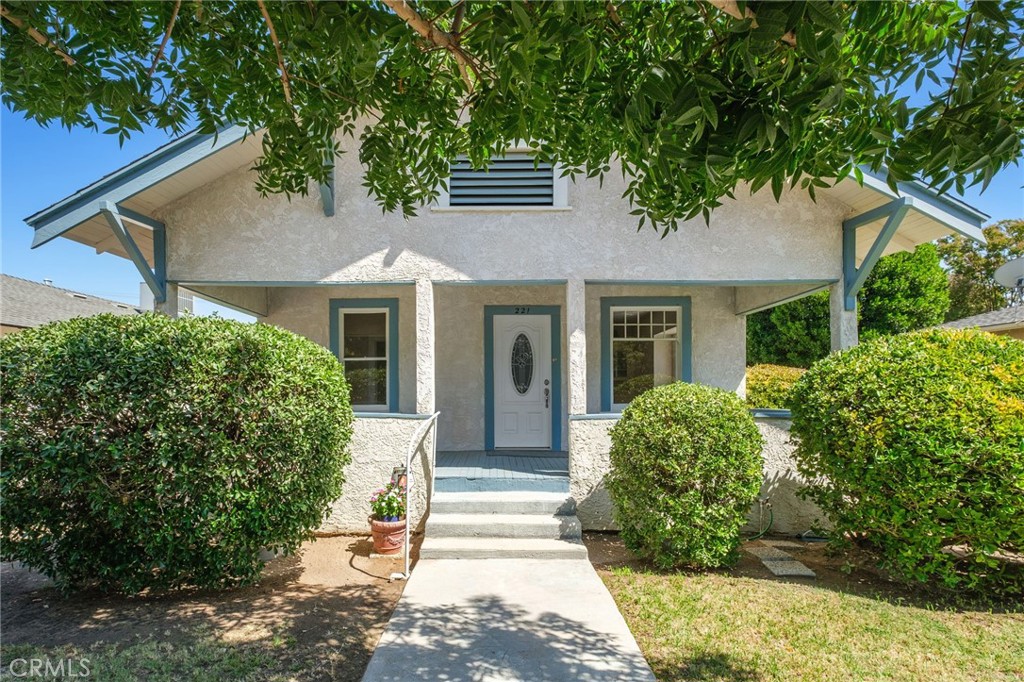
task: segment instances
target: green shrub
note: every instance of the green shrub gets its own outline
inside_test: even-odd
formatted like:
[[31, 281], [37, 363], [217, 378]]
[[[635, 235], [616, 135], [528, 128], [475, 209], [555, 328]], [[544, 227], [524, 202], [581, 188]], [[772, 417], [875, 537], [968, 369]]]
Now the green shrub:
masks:
[[633, 400], [612, 429], [611, 468], [606, 484], [615, 506], [615, 517], [625, 544], [636, 554], [664, 568], [683, 566], [712, 568], [735, 560], [740, 530], [762, 483], [762, 438], [745, 404], [735, 394], [711, 387], [679, 382], [652, 389]]
[[930, 330], [874, 340], [820, 361], [806, 373], [792, 390], [793, 432], [799, 439], [796, 456], [801, 474], [817, 481], [806, 493], [831, 517], [837, 545], [855, 539], [876, 548], [886, 567], [907, 578], [961, 588], [985, 588], [1012, 593], [1024, 591], [1024, 566], [995, 558], [1003, 552], [1024, 553], [1024, 343], [974, 330]]
[[322, 523], [329, 503], [340, 495], [352, 416], [342, 367], [329, 351], [289, 332], [270, 326], [191, 316], [176, 320], [154, 315], [127, 317], [105, 315], [56, 323], [0, 339], [0, 399], [3, 405], [2, 518], [3, 559], [24, 561], [66, 589], [90, 586], [133, 593], [148, 587], [215, 586], [249, 583], [260, 576], [262, 547], [292, 553]]
[[800, 368], [766, 364], [760, 364], [747, 368], [746, 375], [746, 400], [749, 407], [753, 408], [784, 409], [788, 408], [786, 401], [791, 388], [806, 370]]

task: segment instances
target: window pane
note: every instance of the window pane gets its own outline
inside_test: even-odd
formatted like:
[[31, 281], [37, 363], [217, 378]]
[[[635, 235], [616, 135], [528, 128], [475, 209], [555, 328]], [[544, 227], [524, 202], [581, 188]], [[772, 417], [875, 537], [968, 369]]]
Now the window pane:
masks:
[[383, 312], [364, 313], [360, 312], [345, 312], [343, 316], [344, 332], [344, 358], [364, 358], [368, 357], [383, 358], [387, 356], [386, 320], [387, 314]]
[[383, 360], [368, 361], [346, 360], [344, 364], [346, 377], [351, 387], [351, 398], [353, 405], [387, 405], [387, 361]]
[[670, 383], [676, 380], [676, 358], [677, 344], [673, 341], [614, 341], [612, 351], [613, 376], [612, 381], [613, 402], [617, 404], [629, 403], [636, 396], [654, 387]]

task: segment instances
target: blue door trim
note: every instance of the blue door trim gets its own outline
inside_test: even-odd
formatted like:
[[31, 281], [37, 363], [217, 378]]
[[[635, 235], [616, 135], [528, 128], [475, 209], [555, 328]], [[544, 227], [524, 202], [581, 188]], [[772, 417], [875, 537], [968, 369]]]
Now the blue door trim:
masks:
[[[561, 400], [561, 364], [562, 360], [561, 335], [561, 307], [528, 305], [520, 306], [502, 306], [490, 305], [484, 307], [484, 352], [485, 374], [485, 449], [490, 450], [494, 449], [495, 436], [494, 431], [494, 367], [493, 346], [494, 340], [493, 319], [495, 315], [513, 315], [517, 314], [546, 315], [551, 316], [551, 348], [553, 355], [552, 367], [551, 436], [551, 450], [559, 450], [561, 446], [562, 405]], [[516, 312], [528, 309], [528, 313]]]
[[682, 315], [676, 371], [679, 379], [688, 382], [692, 381], [692, 330], [691, 301], [690, 297], [601, 297], [601, 304], [601, 408], [604, 413], [612, 411], [611, 330], [611, 308], [629, 306], [651, 307], [655, 306], [680, 307]]
[[347, 309], [372, 308], [384, 308], [388, 310], [388, 395], [388, 413], [399, 413], [399, 337], [398, 298], [359, 298], [357, 299], [330, 299], [329, 332], [329, 341], [330, 349], [339, 360], [343, 362], [338, 325], [340, 311]]

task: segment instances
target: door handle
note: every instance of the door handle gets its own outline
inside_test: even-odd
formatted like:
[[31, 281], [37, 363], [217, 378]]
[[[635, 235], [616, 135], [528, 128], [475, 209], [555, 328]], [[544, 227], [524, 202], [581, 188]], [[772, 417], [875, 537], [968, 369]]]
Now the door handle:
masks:
[[545, 404], [545, 408], [549, 408], [549, 400], [550, 390], [547, 388], [545, 388], [544, 391]]

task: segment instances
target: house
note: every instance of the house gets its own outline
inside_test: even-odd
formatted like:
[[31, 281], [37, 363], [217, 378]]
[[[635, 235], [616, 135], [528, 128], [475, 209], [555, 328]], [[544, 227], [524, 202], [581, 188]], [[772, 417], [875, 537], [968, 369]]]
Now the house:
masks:
[[950, 328], [975, 328], [997, 334], [1006, 335], [1017, 339], [1024, 340], [1024, 305], [1016, 305], [944, 323], [941, 327]]
[[140, 309], [127, 304], [53, 286], [48, 280], [40, 283], [0, 273], [0, 336], [52, 322], [107, 313], [119, 315], [140, 314]]
[[[413, 219], [383, 213], [361, 185], [362, 171], [352, 138], [339, 138], [348, 152], [336, 157], [332, 180], [304, 197], [258, 196], [251, 167], [260, 154], [260, 137], [231, 126], [215, 135], [188, 134], [28, 218], [36, 248], [60, 236], [133, 260], [165, 313], [173, 315], [179, 286], [312, 339], [335, 352], [349, 373], [357, 417], [345, 492], [325, 525], [333, 530], [365, 530], [368, 494], [400, 463], [417, 424], [437, 411], [437, 469], [426, 472], [432, 495], [511, 491], [569, 496], [548, 511], [577, 515], [584, 529], [611, 528], [611, 505], [601, 483], [608, 470], [609, 428], [632, 396], [655, 384], [677, 380], [701, 382], [744, 394], [746, 316], [821, 290], [830, 291], [832, 346], [841, 349], [857, 344], [856, 294], [879, 257], [954, 233], [980, 240], [985, 214], [916, 183], [903, 183], [895, 192], [877, 175], [866, 171], [862, 185], [850, 178], [812, 198], [794, 189], [776, 202], [768, 191], [724, 201], [706, 226], [702, 220], [686, 222], [662, 240], [654, 231], [639, 231], [623, 197], [624, 183], [615, 170], [599, 181], [562, 178], [559, 166], [535, 165], [528, 149], [511, 149], [485, 173], [455, 159], [448, 193]], [[766, 491], [775, 497], [776, 530], [805, 531], [814, 514], [803, 502], [781, 499], [795, 487], [784, 414], [758, 412], [766, 437]], [[525, 511], [508, 501], [441, 502], [434, 497], [431, 516], [438, 534], [448, 512]], [[413, 477], [431, 465], [421, 457]], [[490, 532], [528, 532], [519, 527]]]

